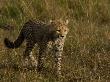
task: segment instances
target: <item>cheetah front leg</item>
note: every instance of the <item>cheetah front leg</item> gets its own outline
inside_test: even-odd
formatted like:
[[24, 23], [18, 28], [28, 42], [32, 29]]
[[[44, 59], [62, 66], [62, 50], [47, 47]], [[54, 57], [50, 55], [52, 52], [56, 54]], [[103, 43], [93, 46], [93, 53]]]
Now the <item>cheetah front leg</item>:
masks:
[[59, 51], [59, 50], [55, 52], [55, 65], [56, 71], [59, 77], [60, 75], [61, 77], [61, 65], [62, 55], [62, 51]]
[[61, 65], [62, 55], [64, 44], [64, 39], [60, 38], [55, 41], [54, 49], [55, 63], [56, 71], [59, 77], [60, 75], [61, 77]]

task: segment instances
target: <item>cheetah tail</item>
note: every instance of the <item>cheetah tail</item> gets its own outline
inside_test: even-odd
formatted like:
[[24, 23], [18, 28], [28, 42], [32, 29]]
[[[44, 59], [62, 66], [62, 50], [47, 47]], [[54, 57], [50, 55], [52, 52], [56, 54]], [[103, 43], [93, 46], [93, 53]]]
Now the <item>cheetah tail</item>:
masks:
[[14, 49], [14, 48], [18, 48], [20, 46], [24, 40], [24, 36], [21, 32], [17, 39], [13, 42], [12, 42], [7, 38], [4, 39], [4, 43], [6, 47]]

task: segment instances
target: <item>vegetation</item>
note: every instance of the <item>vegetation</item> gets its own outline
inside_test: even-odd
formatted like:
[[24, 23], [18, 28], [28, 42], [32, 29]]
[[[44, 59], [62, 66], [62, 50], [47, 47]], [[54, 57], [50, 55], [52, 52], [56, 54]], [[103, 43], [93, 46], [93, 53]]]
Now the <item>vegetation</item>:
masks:
[[[0, 29], [0, 82], [57, 82], [56, 78], [53, 73], [52, 70], [53, 72], [52, 64], [54, 64], [52, 60], [54, 58], [50, 55], [47, 56], [45, 65], [45, 69], [43, 73], [42, 74], [38, 74], [35, 70], [21, 70], [22, 51], [23, 52], [25, 47], [25, 43], [18, 49], [11, 50], [6, 48], [4, 45], [3, 40], [4, 42], [4, 37], [8, 37], [12, 40], [15, 40], [18, 35], [20, 30], [25, 22], [30, 19], [36, 19], [41, 20], [47, 22], [51, 19], [69, 19], [69, 26], [68, 26], [70, 30], [66, 40], [63, 54], [62, 65], [62, 76], [60, 81], [58, 82], [109, 82], [110, 80], [110, 0], [0, 0], [0, 25], [1, 27], [7, 24], [14, 26], [13, 28], [14, 29], [9, 31]], [[33, 52], [37, 53], [37, 50]]]

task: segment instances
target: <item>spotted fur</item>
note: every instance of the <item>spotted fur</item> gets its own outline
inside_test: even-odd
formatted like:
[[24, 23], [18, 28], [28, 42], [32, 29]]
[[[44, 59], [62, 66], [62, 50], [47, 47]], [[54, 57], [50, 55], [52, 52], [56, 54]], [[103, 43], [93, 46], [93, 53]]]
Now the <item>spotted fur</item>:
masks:
[[[18, 48], [22, 43], [25, 39], [26, 41], [26, 47], [25, 51], [23, 55], [23, 58], [26, 60], [30, 57], [33, 62], [36, 64], [39, 71], [41, 69], [43, 65], [43, 61], [45, 57], [45, 54], [44, 54], [47, 48], [48, 44], [49, 43], [53, 43], [53, 48], [55, 59], [57, 69], [57, 73], [60, 74], [61, 74], [61, 60], [62, 56], [61, 53], [62, 53], [65, 40], [66, 36], [68, 32], [67, 23], [69, 21], [66, 22], [59, 20], [50, 21], [49, 23], [45, 23], [40, 21], [30, 20], [29, 21], [25, 23], [17, 39], [13, 42], [12, 43], [9, 39], [5, 38], [4, 42], [6, 46], [6, 47], [14, 49], [14, 48]], [[33, 56], [32, 57], [32, 52], [31, 52], [36, 43], [38, 44], [39, 48], [39, 53], [38, 60], [37, 62]]]

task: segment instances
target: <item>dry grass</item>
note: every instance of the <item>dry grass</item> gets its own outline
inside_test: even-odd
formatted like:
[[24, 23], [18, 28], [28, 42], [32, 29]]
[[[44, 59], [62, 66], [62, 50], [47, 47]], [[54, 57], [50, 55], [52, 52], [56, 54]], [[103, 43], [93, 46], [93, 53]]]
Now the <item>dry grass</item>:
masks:
[[[14, 26], [14, 30], [10, 31], [5, 31], [1, 29], [0, 30], [0, 78], [0, 82], [57, 82], [56, 78], [53, 73], [52, 64], [53, 57], [50, 55], [48, 55], [46, 61], [45, 66], [45, 70], [40, 74], [35, 71], [37, 70], [32, 69], [32, 68], [24, 70], [21, 66], [22, 54], [24, 50], [25, 46], [25, 42], [19, 49], [12, 50], [4, 48], [4, 42], [3, 44], [4, 37], [8, 37], [12, 40], [14, 40], [18, 36], [19, 32], [22, 27], [21, 27], [25, 21], [32, 18], [41, 20], [46, 22], [51, 19], [55, 19], [59, 18], [66, 19], [68, 18], [70, 20], [69, 27], [70, 31], [68, 35], [66, 40], [63, 54], [62, 65], [62, 77], [60, 81], [61, 82], [109, 82], [110, 80], [110, 27], [110, 1], [108, 0], [0, 0], [0, 26], [7, 24]], [[34, 51], [35, 53], [38, 51]]]

